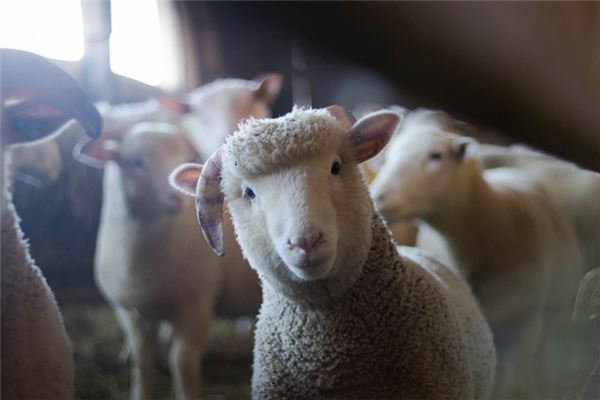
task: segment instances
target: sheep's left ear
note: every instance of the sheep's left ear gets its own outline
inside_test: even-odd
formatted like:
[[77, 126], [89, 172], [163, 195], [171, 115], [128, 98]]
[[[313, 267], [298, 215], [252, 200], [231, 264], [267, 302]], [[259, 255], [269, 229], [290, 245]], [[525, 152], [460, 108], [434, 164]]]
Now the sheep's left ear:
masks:
[[381, 111], [367, 115], [357, 122], [352, 127], [347, 133], [349, 139], [354, 149], [356, 161], [360, 163], [371, 158], [380, 152], [388, 142], [396, 129], [400, 120], [399, 115], [393, 112], [387, 111]]
[[472, 152], [471, 150], [472, 146], [475, 142], [474, 140], [464, 137], [456, 139], [452, 142], [452, 153], [455, 159], [460, 162], [461, 161], [472, 156]]
[[281, 90], [283, 82], [283, 75], [276, 73], [267, 73], [269, 74], [264, 74], [257, 77], [254, 80], [258, 82], [258, 86], [255, 90], [255, 96], [256, 98], [265, 100], [268, 103], [273, 103], [279, 94]]
[[172, 187], [189, 196], [196, 196], [196, 190], [198, 181], [202, 171], [202, 164], [187, 163], [179, 166], [173, 170], [169, 176], [169, 181]]

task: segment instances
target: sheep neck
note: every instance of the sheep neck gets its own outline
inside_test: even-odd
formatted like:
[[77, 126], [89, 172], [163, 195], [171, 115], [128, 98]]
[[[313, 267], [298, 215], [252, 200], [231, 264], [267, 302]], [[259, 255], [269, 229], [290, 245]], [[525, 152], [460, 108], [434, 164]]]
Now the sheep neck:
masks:
[[510, 232], [512, 228], [506, 214], [507, 203], [505, 197], [491, 186], [484, 178], [480, 169], [477, 165], [473, 165], [464, 177], [463, 187], [458, 190], [459, 195], [454, 197], [452, 201], [439, 208], [437, 212], [424, 221], [440, 233], [446, 240], [452, 257], [456, 263], [470, 278], [474, 282], [481, 281], [500, 272], [502, 268], [501, 257], [493, 257], [498, 251], [498, 237], [497, 232]]

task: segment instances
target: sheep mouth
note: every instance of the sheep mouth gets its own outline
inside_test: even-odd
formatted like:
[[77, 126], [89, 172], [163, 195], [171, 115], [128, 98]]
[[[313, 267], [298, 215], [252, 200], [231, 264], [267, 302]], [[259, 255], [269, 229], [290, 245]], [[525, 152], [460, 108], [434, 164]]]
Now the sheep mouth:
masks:
[[326, 252], [328, 253], [314, 254], [309, 253], [301, 257], [291, 260], [285, 262], [288, 269], [299, 279], [305, 281], [316, 280], [324, 277], [331, 271], [335, 254], [332, 252]]

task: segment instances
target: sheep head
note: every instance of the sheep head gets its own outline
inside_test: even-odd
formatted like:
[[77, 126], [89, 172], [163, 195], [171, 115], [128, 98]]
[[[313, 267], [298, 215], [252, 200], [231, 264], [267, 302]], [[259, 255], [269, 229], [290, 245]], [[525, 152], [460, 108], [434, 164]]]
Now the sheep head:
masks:
[[420, 218], [427, 219], [442, 211], [453, 202], [453, 196], [460, 196], [464, 180], [464, 172], [472, 165], [473, 159], [470, 149], [473, 140], [447, 131], [449, 117], [443, 113], [426, 111], [419, 111], [407, 116], [407, 121], [402, 124], [397, 135], [392, 139], [385, 155], [385, 160], [370, 187], [377, 209], [389, 223], [408, 218]]
[[180, 110], [182, 126], [189, 132], [195, 133], [190, 135], [192, 142], [205, 160], [218, 148], [223, 144], [227, 137], [236, 130], [239, 122], [248, 117], [261, 118], [270, 117], [271, 113], [270, 106], [276, 99], [282, 87], [283, 79], [281, 74], [272, 73], [263, 75], [253, 80], [231, 79], [218, 80], [201, 87], [181, 99], [167, 98], [160, 99], [162, 106], [174, 110]]
[[169, 184], [167, 179], [170, 172], [179, 164], [197, 159], [197, 155], [184, 134], [180, 132], [176, 126], [167, 123], [147, 122], [143, 122], [132, 125], [123, 135], [115, 136], [107, 136], [95, 141], [79, 142], [74, 149], [74, 157], [79, 161], [87, 165], [95, 167], [103, 167], [106, 162], [113, 162], [119, 168], [120, 188], [114, 188], [122, 191], [130, 215], [135, 218], [147, 220], [166, 215], [174, 215], [182, 210], [183, 199]]
[[227, 198], [238, 240], [246, 257], [262, 277], [275, 284], [286, 285], [354, 277], [366, 259], [370, 245], [370, 231], [373, 208], [358, 168], [357, 164], [377, 154], [386, 144], [399, 122], [398, 114], [388, 112], [380, 112], [369, 115], [355, 123], [350, 115], [340, 107], [333, 106], [326, 109], [307, 110], [297, 109], [282, 117], [273, 119], [249, 120], [210, 158], [204, 167], [190, 164], [180, 166], [171, 175], [172, 184], [188, 194], [196, 196], [199, 219], [205, 235], [217, 253], [222, 254], [221, 228], [223, 200]]

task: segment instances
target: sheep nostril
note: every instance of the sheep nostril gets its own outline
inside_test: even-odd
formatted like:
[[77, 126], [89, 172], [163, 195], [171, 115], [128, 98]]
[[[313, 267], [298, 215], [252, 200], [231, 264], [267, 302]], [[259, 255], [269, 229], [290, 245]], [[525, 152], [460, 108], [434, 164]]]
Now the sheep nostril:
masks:
[[300, 249], [304, 251], [308, 251], [313, 249], [320, 245], [323, 241], [323, 236], [322, 232], [318, 232], [318, 233], [302, 237], [298, 237], [287, 240], [287, 245], [290, 250], [296, 249]]

